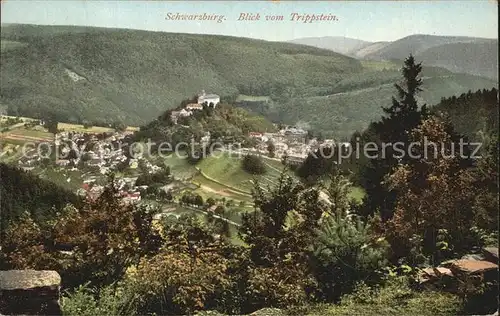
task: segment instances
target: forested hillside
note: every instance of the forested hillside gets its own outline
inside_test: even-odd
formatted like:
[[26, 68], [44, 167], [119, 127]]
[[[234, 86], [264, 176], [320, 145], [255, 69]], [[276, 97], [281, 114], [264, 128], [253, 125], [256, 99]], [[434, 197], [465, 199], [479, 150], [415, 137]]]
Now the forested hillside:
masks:
[[300, 44], [322, 48], [331, 50], [349, 56], [350, 52], [357, 51], [363, 48], [372, 44], [372, 43], [365, 41], [346, 37], [336, 36], [326, 36], [322, 37], [312, 37], [295, 39], [288, 42], [293, 43]]
[[435, 106], [432, 110], [437, 113], [443, 113], [449, 118], [457, 132], [472, 139], [480, 140], [480, 133], [490, 133], [498, 130], [499, 126], [498, 109], [498, 89], [492, 89], [490, 90], [480, 90], [473, 92], [470, 91], [459, 96], [453, 96], [449, 98], [443, 98], [440, 103]]
[[420, 54], [433, 47], [453, 43], [470, 43], [488, 41], [487, 39], [459, 36], [440, 36], [421, 34], [417, 34], [413, 35], [407, 36], [395, 41], [384, 47], [364, 57], [374, 59], [378, 58], [383, 59], [402, 60], [407, 57], [409, 53], [416, 55]]
[[2, 40], [11, 41], [3, 47], [1, 64], [2, 70], [1, 103], [13, 114], [40, 117], [51, 113], [59, 116], [60, 121], [75, 121], [113, 118], [131, 124], [138, 125], [150, 120], [163, 110], [174, 107], [187, 95], [192, 95], [203, 90], [223, 96], [235, 96], [239, 93], [254, 94], [268, 94], [279, 85], [285, 85], [295, 89], [304, 89], [339, 81], [345, 73], [359, 72], [362, 68], [358, 61], [330, 51], [297, 45], [223, 36], [211, 36], [111, 29], [11, 25], [2, 28]]
[[494, 79], [498, 79], [498, 40], [491, 40], [472, 43], [454, 43], [446, 44], [431, 48], [416, 56], [420, 60], [427, 64], [445, 68], [455, 72], [460, 72], [483, 76]]
[[[249, 132], [274, 132], [275, 128], [272, 123], [261, 116], [252, 114], [243, 109], [235, 107], [229, 104], [219, 104], [216, 108], [204, 107], [203, 110], [195, 111], [192, 116], [180, 118], [177, 125], [172, 120], [171, 115], [173, 110], [164, 111], [158, 118], [141, 127], [140, 131], [136, 134], [136, 138], [141, 139], [150, 139], [156, 141], [167, 141], [174, 145], [180, 142], [190, 142], [193, 136], [197, 141], [207, 133], [214, 139], [224, 139], [229, 138], [233, 141], [242, 141], [247, 138]], [[184, 108], [186, 104], [194, 101], [187, 99], [180, 103], [174, 110], [180, 110]]]
[[75, 194], [62, 188], [51, 182], [43, 180], [36, 176], [0, 162], [0, 191], [1, 225], [0, 233], [3, 234], [10, 221], [18, 218], [25, 212], [37, 221], [45, 221], [56, 215], [57, 211], [68, 203], [76, 203], [78, 200]]
[[[365, 156], [347, 161], [356, 175], [347, 175], [338, 163], [313, 162], [307, 170], [317, 174], [300, 174], [302, 182], [285, 170], [266, 187], [255, 176], [250, 208], [241, 203], [240, 220], [232, 233], [229, 227], [230, 209], [225, 194], [221, 199], [183, 194], [179, 201], [183, 207], [199, 202], [196, 213], [177, 216], [165, 205], [125, 202], [115, 182], [108, 182], [101, 195], [55, 213], [49, 221], [37, 221], [37, 213], [21, 218], [9, 226], [1, 240], [0, 265], [1, 270], [16, 269], [56, 270], [61, 277], [61, 307], [63, 315], [244, 315], [491, 315], [498, 311], [498, 137], [496, 130], [486, 133], [481, 160], [452, 153], [460, 138], [452, 120], [463, 123], [470, 117], [461, 113], [492, 113], [496, 90], [468, 93], [457, 98], [443, 99], [435, 112], [420, 104], [419, 95], [425, 82], [422, 78], [422, 65], [411, 55], [405, 60], [390, 103], [382, 108], [383, 114], [362, 133], [356, 133], [362, 143], [373, 142], [388, 155]], [[174, 124], [169, 110], [139, 131], [138, 137], [184, 141], [194, 134], [209, 131], [215, 137], [241, 136], [251, 129], [266, 130], [273, 125], [242, 110], [223, 103], [214, 108], [205, 106]], [[56, 193], [20, 171], [1, 165], [2, 199], [7, 191], [7, 201], [25, 200], [23, 207], [36, 210], [36, 201], [66, 202], [64, 190]], [[199, 164], [200, 168], [211, 168], [209, 176], [236, 177], [230, 168], [218, 166], [209, 158]], [[265, 171], [255, 166], [276, 168], [255, 157], [246, 156], [242, 168], [255, 175]], [[353, 177], [365, 190], [361, 201], [351, 197]], [[393, 147], [382, 144], [403, 144], [401, 156]], [[178, 110], [194, 100], [184, 100]], [[437, 112], [447, 111], [451, 120]], [[431, 150], [440, 150], [437, 155], [426, 154]], [[238, 235], [239, 244], [231, 237], [233, 233]]]
[[[226, 101], [245, 100], [239, 104], [274, 121], [290, 124], [302, 123], [329, 136], [344, 137], [364, 128], [381, 114], [380, 108], [390, 102], [390, 87], [399, 75], [399, 63], [376, 61], [363, 62], [328, 50], [301, 45], [223, 36], [181, 34], [131, 30], [65, 26], [2, 25], [2, 43], [0, 109], [14, 115], [55, 119], [61, 122], [92, 122], [97, 125], [122, 121], [128, 125], [141, 125], [148, 122], [167, 109], [172, 109], [187, 96], [193, 95], [203, 90], [220, 95]], [[496, 81], [466, 75], [452, 74], [443, 68], [427, 67], [422, 71], [425, 78], [423, 101], [433, 105], [444, 97], [496, 86]], [[267, 101], [254, 103], [255, 99]]]
[[[356, 130], [360, 131], [368, 127], [369, 123], [377, 119], [382, 113], [382, 107], [391, 104], [391, 95], [395, 90], [393, 83], [398, 75], [397, 69], [370, 73], [349, 82], [348, 78], [339, 84], [339, 87], [343, 82], [347, 86], [365, 83], [366, 87], [351, 89], [342, 87], [339, 91], [344, 91], [326, 95], [305, 97], [299, 96], [285, 100], [280, 103], [275, 102], [265, 108], [260, 112], [274, 120], [280, 119], [288, 123], [302, 122], [316, 131], [321, 131], [324, 136], [341, 138], [348, 137]], [[497, 86], [495, 81], [476, 76], [459, 74], [444, 74], [438, 76], [428, 77], [425, 73], [433, 73], [433, 68], [424, 68], [423, 91], [419, 98], [421, 104], [433, 105], [438, 103], [441, 98], [461, 94], [470, 90], [475, 91], [479, 89], [490, 89]]]

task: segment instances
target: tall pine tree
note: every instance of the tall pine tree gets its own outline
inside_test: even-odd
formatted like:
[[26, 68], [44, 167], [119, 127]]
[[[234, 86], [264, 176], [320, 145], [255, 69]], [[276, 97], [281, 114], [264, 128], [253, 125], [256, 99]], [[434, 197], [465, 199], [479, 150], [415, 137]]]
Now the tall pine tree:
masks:
[[403, 85], [395, 84], [399, 98], [392, 97], [392, 106], [382, 108], [386, 116], [382, 118], [381, 122], [375, 124], [375, 128], [383, 142], [402, 142], [407, 143], [409, 138], [410, 131], [419, 125], [423, 117], [427, 116], [427, 109], [425, 104], [419, 109], [416, 98], [418, 93], [421, 92], [422, 80], [420, 76], [422, 69], [421, 63], [416, 63], [414, 58], [411, 54], [404, 62], [402, 70], [404, 81]]
[[[392, 98], [392, 106], [383, 108], [385, 115], [380, 121], [371, 125], [371, 130], [365, 133], [373, 133], [372, 140], [378, 144], [378, 149], [384, 148], [382, 144], [390, 144], [400, 143], [404, 144], [403, 149], [407, 150], [410, 136], [410, 132], [420, 124], [422, 120], [428, 116], [427, 108], [425, 104], [419, 107], [417, 100], [417, 94], [423, 90], [421, 89], [422, 83], [421, 74], [422, 68], [421, 63], [417, 63], [411, 54], [405, 61], [402, 69], [403, 79], [402, 84], [395, 84], [398, 95]], [[399, 159], [395, 157], [393, 148], [391, 146], [384, 149], [385, 153], [380, 152], [377, 158], [371, 159], [366, 163], [361, 166], [360, 171], [367, 195], [364, 202], [364, 206], [362, 210], [363, 215], [367, 216], [379, 213], [384, 221], [392, 217], [395, 200], [395, 194], [384, 183], [384, 177], [400, 162], [405, 163], [409, 162], [409, 158], [407, 154]]]

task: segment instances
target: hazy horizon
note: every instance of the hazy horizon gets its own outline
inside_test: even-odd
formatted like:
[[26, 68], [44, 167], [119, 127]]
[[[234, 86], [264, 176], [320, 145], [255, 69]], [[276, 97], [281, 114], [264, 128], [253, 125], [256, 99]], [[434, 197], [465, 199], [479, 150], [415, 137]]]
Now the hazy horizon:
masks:
[[[63, 27], [81, 27], [98, 28], [107, 29], [128, 30], [147, 31], [151, 32], [170, 33], [184, 34], [203, 35], [227, 36], [232, 37], [239, 37], [267, 41], [274, 42], [274, 40], [270, 40], [259, 38], [243, 36], [232, 35], [224, 34], [202, 33], [177, 32], [158, 30], [153, 30], [141, 29], [126, 27], [107, 27], [103, 26], [83, 25], [79, 25], [63, 24], [57, 25], [25, 23], [0, 23], [1, 26], [16, 25], [46, 26]], [[282, 42], [291, 41], [300, 39], [317, 38], [346, 38], [350, 39], [363, 41], [368, 42], [391, 42], [389, 41], [371, 41], [363, 39], [353, 37], [349, 37], [340, 35], [326, 35], [322, 36], [309, 36], [284, 40], [276, 40], [276, 42]], [[403, 37], [402, 38], [410, 36], [421, 35], [432, 36], [455, 37], [463, 37], [478, 38], [492, 40], [497, 40], [497, 38], [470, 36], [438, 34], [430, 34], [416, 33], [414, 34], [410, 34]], [[397, 40], [401, 38], [395, 39]]]
[[[420, 34], [442, 36], [460, 36], [498, 39], [497, 3], [490, 1], [438, 1], [434, 2], [412, 1], [408, 2], [400, 1], [364, 2], [359, 1], [343, 2], [296, 2], [250, 1], [243, 2], [227, 1], [147, 1], [32, 1], [8, 0], [2, 2], [2, 24], [28, 24], [62, 26], [80, 26], [114, 28], [181, 33], [223, 35], [259, 39], [271, 41], [287, 41], [295, 39], [313, 37], [346, 37], [370, 42], [393, 41], [407, 36]], [[165, 20], [166, 13], [224, 15], [226, 19], [220, 23], [213, 21], [179, 21]], [[338, 16], [339, 21], [329, 22], [325, 21], [308, 23], [287, 20], [288, 16], [295, 12], [302, 14], [333, 14]], [[259, 20], [261, 21], [237, 21], [241, 13], [258, 13], [262, 15], [283, 15], [285, 20], [278, 22]]]

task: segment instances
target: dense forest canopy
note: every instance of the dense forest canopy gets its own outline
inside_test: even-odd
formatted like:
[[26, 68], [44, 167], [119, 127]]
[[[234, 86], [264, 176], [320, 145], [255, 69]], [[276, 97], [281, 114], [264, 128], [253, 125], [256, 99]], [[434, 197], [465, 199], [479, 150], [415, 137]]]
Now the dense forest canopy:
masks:
[[17, 168], [8, 165], [4, 163], [0, 163], [0, 186], [1, 232], [4, 237], [4, 231], [11, 221], [17, 221], [25, 212], [38, 222], [43, 222], [48, 220], [55, 216], [56, 212], [69, 203], [74, 204], [78, 203], [78, 198], [74, 193], [46, 180], [43, 180], [36, 176]]
[[[330, 137], [348, 137], [356, 130], [362, 130], [381, 115], [380, 104], [390, 103], [391, 84], [399, 79], [399, 62], [379, 61], [361, 61], [324, 49], [301, 45], [224, 36], [186, 34], [69, 26], [2, 25], [1, 39], [2, 43], [0, 110], [9, 114], [81, 124], [89, 122], [97, 126], [106, 126], [120, 121], [130, 126], [142, 125], [152, 120], [159, 112], [176, 107], [184, 98], [203, 90], [220, 95], [224, 101], [238, 101], [239, 105], [256, 112], [277, 123], [294, 124], [301, 122]], [[419, 96], [428, 104], [437, 104], [440, 98], [497, 86], [496, 81], [470, 74], [453, 73], [443, 68], [426, 66], [423, 70], [425, 91]]]
[[460, 134], [467, 136], [471, 139], [478, 140], [480, 130], [487, 133], [497, 131], [499, 127], [498, 106], [498, 90], [495, 88], [487, 90], [485, 89], [473, 92], [469, 91], [458, 96], [452, 96], [447, 98], [443, 98], [440, 103], [433, 107], [432, 110], [437, 113], [441, 112], [446, 115], [453, 125], [456, 131]]

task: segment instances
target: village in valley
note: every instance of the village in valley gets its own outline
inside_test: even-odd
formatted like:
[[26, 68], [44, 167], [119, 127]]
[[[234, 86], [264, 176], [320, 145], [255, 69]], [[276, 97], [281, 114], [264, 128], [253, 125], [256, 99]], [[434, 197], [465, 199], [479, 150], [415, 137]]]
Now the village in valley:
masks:
[[[153, 201], [163, 205], [190, 200], [185, 196], [200, 196], [206, 199], [222, 199], [231, 201], [241, 206], [251, 207], [251, 189], [247, 186], [233, 186], [219, 181], [209, 176], [197, 167], [187, 166], [186, 160], [174, 153], [166, 160], [154, 156], [145, 155], [143, 150], [135, 151], [131, 146], [136, 128], [114, 128], [75, 127], [71, 125], [59, 123], [55, 135], [43, 131], [44, 121], [4, 117], [4, 122], [9, 119], [11, 124], [4, 128], [2, 133], [3, 149], [1, 158], [15, 160], [16, 165], [26, 171], [37, 172], [42, 175], [51, 170], [49, 178], [57, 178], [59, 183], [71, 188], [80, 195], [95, 199], [102, 193], [110, 175], [113, 174], [117, 188], [124, 201], [130, 203], [149, 202]], [[226, 164], [239, 165], [240, 161], [234, 158], [249, 154], [263, 157], [267, 166], [271, 169], [276, 178], [284, 165], [295, 166], [301, 165], [310, 153], [322, 147], [335, 145], [333, 139], [319, 140], [310, 136], [308, 131], [300, 127], [275, 124], [276, 132], [264, 132], [250, 131], [247, 136], [251, 141], [251, 147], [232, 143], [223, 145], [218, 151], [228, 151], [229, 159]], [[189, 103], [180, 109], [170, 111], [170, 118], [174, 125], [180, 124], [179, 119], [192, 116], [196, 111], [202, 111], [205, 106], [215, 109], [221, 102], [219, 95], [202, 92], [198, 95], [197, 103]], [[25, 144], [21, 142], [23, 136], [15, 133], [18, 128], [24, 128], [29, 134], [38, 131], [37, 137], [26, 135]], [[210, 141], [210, 133], [206, 132], [197, 142], [202, 143]], [[271, 176], [264, 176], [264, 183], [271, 184], [275, 181]], [[177, 169], [192, 170], [187, 173], [177, 173]], [[164, 210], [171, 211], [177, 208], [164, 207]], [[9, 143], [9, 139], [15, 140], [14, 144]], [[204, 206], [193, 203], [197, 207]], [[214, 208], [220, 203], [210, 206]]]
[[129, 315], [279, 316], [398, 315], [441, 316], [470, 315], [499, 316], [499, 156], [498, 3], [494, 1], [345, 1], [258, 1], [6, 1], [2, 1], [0, 78], [0, 315], [114, 316]]

